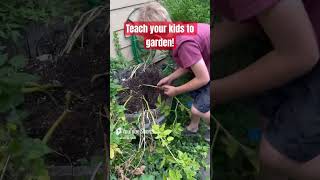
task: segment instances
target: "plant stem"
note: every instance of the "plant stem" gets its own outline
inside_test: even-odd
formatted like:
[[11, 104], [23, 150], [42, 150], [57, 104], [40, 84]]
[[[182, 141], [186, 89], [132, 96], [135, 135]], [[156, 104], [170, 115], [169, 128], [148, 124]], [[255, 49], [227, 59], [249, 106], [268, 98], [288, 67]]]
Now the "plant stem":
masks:
[[[180, 104], [180, 105], [184, 107], [184, 109], [190, 109], [188, 108], [176, 97], [173, 98]], [[188, 110], [188, 112], [190, 116], [190, 112]]]
[[216, 140], [220, 129], [220, 126], [217, 122], [216, 124], [216, 128], [215, 133], [213, 138], [212, 147], [214, 146]]
[[[171, 155], [174, 159], [174, 160], [178, 162], [178, 160], [173, 154], [170, 149], [167, 145], [165, 145]], [[163, 140], [162, 137], [161, 140]]]
[[55, 122], [51, 127], [44, 137], [42, 141], [44, 144], [48, 144], [47, 143], [55, 130], [62, 121], [63, 123], [63, 121], [70, 112], [69, 110], [65, 110], [61, 115]]
[[133, 70], [131, 73], [131, 74], [129, 78], [130, 79], [132, 79], [137, 70], [142, 66], [142, 64], [138, 64]]
[[5, 165], [2, 170], [2, 171], [1, 175], [0, 180], [3, 180], [7, 167], [11, 157], [11, 156], [10, 154], [7, 158]]
[[215, 117], [211, 115], [211, 118], [216, 122], [217, 126], [223, 130], [226, 135], [239, 145], [242, 149], [246, 149], [246, 147], [242, 144], [236, 139], [235, 140], [234, 136], [231, 135], [229, 131], [224, 128], [221, 124]]
[[54, 123], [50, 128], [44, 137], [42, 141], [44, 144], [48, 144], [47, 143], [55, 130], [61, 122], [63, 122], [66, 117], [71, 111], [69, 109], [70, 104], [71, 100], [72, 92], [70, 91], [68, 91], [65, 96], [66, 101], [65, 104], [65, 109], [64, 111]]
[[96, 74], [91, 78], [90, 82], [92, 83], [97, 79], [101, 77], [106, 76], [110, 73], [107, 72], [106, 73]]
[[37, 83], [28, 83], [21, 89], [22, 93], [28, 93], [41, 92], [45, 92], [51, 89], [63, 87], [60, 85], [47, 84], [41, 85]]
[[159, 87], [154, 85], [146, 84], [142, 84], [142, 86], [146, 86], [156, 88], [161, 88]]
[[145, 102], [147, 106], [148, 111], [149, 111], [151, 116], [154, 123], [155, 125], [156, 123], [151, 110], [147, 101], [144, 96], [142, 97]]
[[129, 97], [125, 102], [123, 106], [126, 107], [126, 105], [133, 96], [129, 96]]
[[102, 162], [99, 162], [99, 163], [96, 167], [90, 179], [90, 180], [94, 180], [98, 171], [102, 165]]

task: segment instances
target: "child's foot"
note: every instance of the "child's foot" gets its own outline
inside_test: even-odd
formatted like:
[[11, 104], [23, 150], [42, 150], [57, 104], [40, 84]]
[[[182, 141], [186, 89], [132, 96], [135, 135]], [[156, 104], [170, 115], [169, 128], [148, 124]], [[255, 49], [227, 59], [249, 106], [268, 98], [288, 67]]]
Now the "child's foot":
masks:
[[198, 129], [198, 125], [194, 125], [190, 123], [186, 128], [186, 130], [191, 131], [189, 132], [197, 133], [199, 128]]
[[198, 131], [198, 127], [194, 125], [191, 124], [189, 125], [185, 128], [183, 133], [187, 136], [191, 136], [196, 135]]

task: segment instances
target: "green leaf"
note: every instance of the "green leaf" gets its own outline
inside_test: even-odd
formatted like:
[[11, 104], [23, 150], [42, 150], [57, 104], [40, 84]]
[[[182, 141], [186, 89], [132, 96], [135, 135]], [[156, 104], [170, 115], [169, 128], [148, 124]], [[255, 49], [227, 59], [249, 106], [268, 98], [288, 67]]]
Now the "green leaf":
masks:
[[166, 161], [166, 158], [163, 158], [160, 164], [160, 167], [158, 168], [162, 169]]
[[3, 113], [9, 111], [10, 109], [15, 107], [23, 103], [24, 99], [23, 95], [21, 94], [16, 94], [11, 96], [11, 95], [9, 96], [5, 94], [0, 94], [0, 113]]
[[167, 139], [169, 142], [175, 139], [171, 136], [170, 135]]
[[8, 146], [8, 150], [12, 155], [13, 157], [18, 156], [22, 154], [22, 148], [23, 150], [22, 145], [20, 142], [21, 141], [15, 140], [13, 141], [11, 141]]
[[141, 176], [140, 179], [141, 180], [155, 180], [155, 176], [151, 175], [147, 175], [145, 174]]
[[25, 67], [26, 63], [27, 65], [27, 60], [24, 56], [20, 55], [17, 55], [10, 59], [9, 63], [14, 67], [18, 69]]
[[13, 123], [7, 123], [7, 127], [10, 132], [15, 132], [17, 129], [17, 125]]
[[28, 116], [28, 113], [26, 111], [14, 109], [14, 110], [11, 111], [9, 115], [6, 119], [8, 122], [19, 122], [24, 119]]
[[222, 137], [221, 140], [225, 145], [226, 147], [226, 151], [227, 155], [231, 158], [233, 158], [238, 151], [239, 149], [239, 144], [233, 139], [229, 137]]
[[17, 43], [19, 38], [21, 37], [21, 33], [20, 35], [19, 31], [11, 31], [11, 37], [14, 42]]
[[0, 66], [4, 65], [7, 61], [8, 59], [8, 55], [7, 54], [4, 54], [0, 55]]
[[157, 134], [159, 131], [160, 126], [158, 124], [154, 124], [152, 127], [152, 132], [155, 134]]
[[166, 130], [163, 132], [165, 136], [169, 135], [172, 131], [173, 130]]
[[11, 66], [7, 65], [0, 68], [0, 77], [3, 76], [9, 76], [14, 73], [14, 70]]
[[39, 80], [39, 77], [26, 73], [18, 72], [20, 73], [15, 73], [11, 75], [8, 77], [0, 78], [0, 84], [1, 82], [11, 86], [21, 86], [28, 82], [34, 82]]
[[181, 171], [169, 169], [169, 174], [168, 172], [169, 176], [169, 179], [172, 180], [178, 180], [182, 179], [182, 176], [180, 172]]
[[255, 169], [258, 173], [259, 171], [259, 162], [257, 154], [255, 151], [247, 147], [242, 147], [242, 150], [248, 159], [251, 164]]
[[24, 159], [25, 157], [28, 161], [29, 160], [37, 159], [51, 152], [51, 149], [39, 139], [34, 139], [28, 138], [23, 141], [24, 145]]

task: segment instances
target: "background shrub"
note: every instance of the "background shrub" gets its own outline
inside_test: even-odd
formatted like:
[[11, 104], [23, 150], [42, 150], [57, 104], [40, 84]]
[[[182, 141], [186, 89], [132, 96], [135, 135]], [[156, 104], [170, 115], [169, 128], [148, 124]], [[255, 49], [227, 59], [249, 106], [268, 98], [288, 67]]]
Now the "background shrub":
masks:
[[162, 2], [169, 12], [170, 15], [173, 21], [180, 21], [195, 22], [206, 23], [210, 23], [210, 1], [208, 0], [163, 0]]

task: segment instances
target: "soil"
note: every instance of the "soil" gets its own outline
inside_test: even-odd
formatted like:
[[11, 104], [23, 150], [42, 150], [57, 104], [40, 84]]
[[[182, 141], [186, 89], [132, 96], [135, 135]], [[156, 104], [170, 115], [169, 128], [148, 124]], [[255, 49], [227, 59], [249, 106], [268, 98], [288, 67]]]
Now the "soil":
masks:
[[53, 134], [48, 144], [54, 151], [58, 152], [48, 156], [47, 160], [49, 164], [60, 165], [77, 165], [80, 159], [84, 158], [88, 159], [95, 154], [103, 154], [103, 129], [99, 117], [101, 107], [109, 102], [109, 95], [106, 83], [107, 74], [103, 75], [91, 82], [92, 78], [96, 75], [108, 72], [107, 45], [109, 41], [105, 35], [104, 37], [105, 43], [96, 44], [94, 48], [82, 49], [76, 49], [69, 54], [60, 58], [55, 62], [48, 61], [42, 62], [35, 59], [31, 59], [26, 70], [33, 74], [37, 74], [41, 78], [40, 83], [44, 84], [49, 83], [56, 84], [60, 84], [61, 88], [48, 92], [52, 97], [45, 93], [33, 93], [26, 96], [25, 102], [25, 106], [30, 115], [25, 123], [27, 133], [32, 137], [42, 139], [48, 130], [64, 111], [65, 107], [65, 96], [66, 92], [71, 91], [72, 95], [72, 99], [70, 107], [71, 112]]
[[160, 81], [162, 77], [161, 70], [155, 65], [150, 65], [146, 68], [140, 67], [136, 72], [132, 78], [130, 78], [132, 71], [125, 71], [120, 74], [120, 79], [122, 85], [125, 90], [118, 94], [119, 98], [118, 97], [119, 104], [125, 104], [127, 100], [131, 97], [131, 99], [127, 102], [126, 107], [126, 112], [131, 114], [136, 113], [144, 108], [147, 108], [143, 99], [143, 96], [149, 104], [150, 109], [155, 109], [158, 96], [161, 95], [165, 100], [165, 96], [162, 90], [154, 87], [146, 86], [144, 85], [151, 85], [155, 86]]

